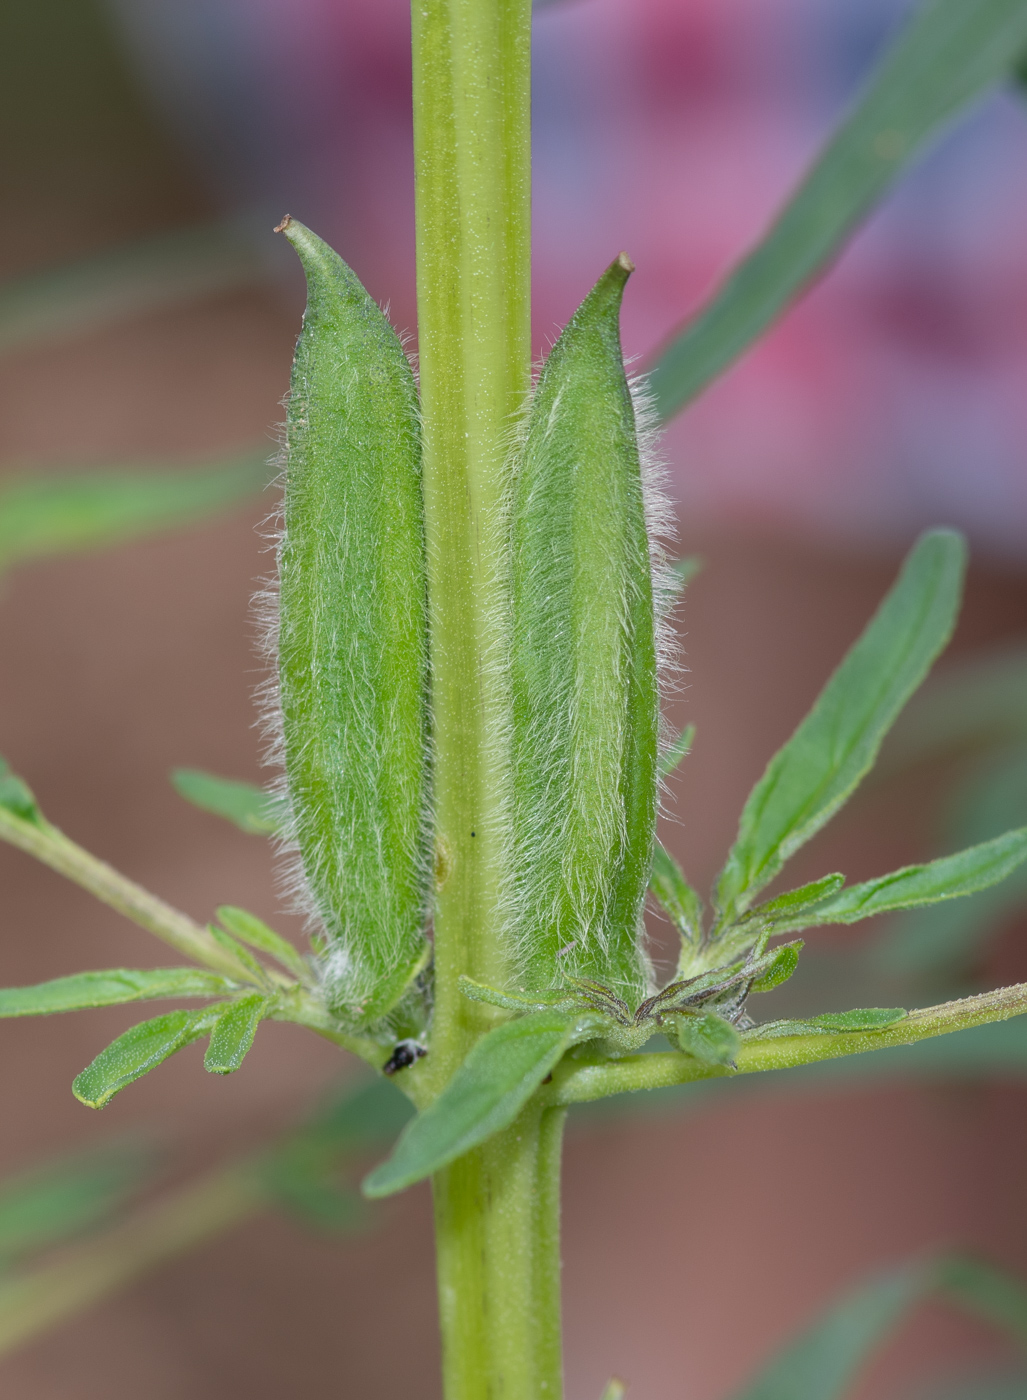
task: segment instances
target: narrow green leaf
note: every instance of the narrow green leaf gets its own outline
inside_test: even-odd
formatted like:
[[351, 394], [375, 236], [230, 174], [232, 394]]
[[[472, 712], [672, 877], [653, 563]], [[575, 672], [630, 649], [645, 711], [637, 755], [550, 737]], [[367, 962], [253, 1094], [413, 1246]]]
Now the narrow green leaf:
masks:
[[265, 987], [269, 985], [267, 969], [242, 944], [223, 929], [212, 923], [208, 923], [207, 928], [211, 936], [222, 948], [231, 953], [233, 959], [246, 969], [252, 982]]
[[779, 931], [835, 924], [850, 924], [881, 913], [923, 906], [972, 894], [1001, 882], [1027, 859], [1027, 826], [988, 842], [925, 864], [909, 866], [877, 879], [852, 886], [795, 918], [777, 925]]
[[695, 734], [695, 724], [689, 724], [676, 737], [660, 757], [659, 766], [660, 777], [666, 777], [673, 773], [682, 761], [690, 752], [693, 745]]
[[768, 1039], [813, 1033], [834, 1034], [883, 1030], [906, 1018], [908, 1012], [901, 1008], [866, 1008], [837, 1013], [826, 1013], [803, 1019], [779, 1020], [758, 1025], [745, 1033], [747, 1038]]
[[240, 1067], [253, 1042], [259, 1023], [268, 1013], [271, 1002], [260, 994], [252, 994], [235, 1000], [219, 1015], [211, 1033], [209, 1045], [204, 1060], [204, 1067], [210, 1072], [221, 1074], [231, 1073]]
[[697, 944], [701, 938], [703, 926], [703, 905], [700, 896], [688, 883], [680, 867], [658, 840], [654, 849], [649, 889], [669, 916], [684, 939], [693, 944]]
[[389, 1158], [367, 1177], [362, 1188], [367, 1196], [379, 1197], [398, 1192], [441, 1169], [510, 1124], [570, 1046], [601, 1034], [605, 1018], [595, 1014], [546, 1011], [526, 1015], [501, 1025], [478, 1041], [439, 1097], [406, 1127]]
[[267, 264], [256, 239], [229, 222], [178, 230], [139, 240], [92, 258], [22, 277], [0, 288], [0, 352], [105, 328], [122, 319], [266, 278]]
[[903, 1008], [867, 1008], [838, 1013], [823, 1013], [812, 1018], [809, 1023], [826, 1031], [835, 1032], [881, 1030], [904, 1019], [908, 1013]]
[[1004, 1331], [1022, 1348], [1027, 1348], [1027, 1287], [1020, 1279], [977, 1258], [957, 1255], [941, 1261], [938, 1272], [940, 1290], [965, 1308]]
[[44, 826], [45, 822], [32, 792], [22, 779], [13, 773], [6, 761], [0, 755], [0, 807], [19, 819], [37, 826]]
[[257, 786], [241, 781], [223, 778], [199, 770], [179, 768], [171, 772], [171, 782], [178, 794], [196, 807], [226, 819], [248, 834], [273, 835], [281, 831], [285, 819], [280, 802]]
[[971, 100], [1010, 75], [1027, 47], [1027, 6], [1020, 0], [938, 0], [921, 6], [877, 68], [864, 95], [832, 139], [760, 244], [743, 260], [710, 301], [661, 354], [650, 374], [659, 413], [665, 420], [683, 408], [752, 343], [833, 258], [876, 202], [885, 194], [926, 141]]
[[551, 350], [533, 398], [513, 492], [511, 513], [512, 637], [510, 648], [513, 782], [509, 909], [511, 943], [526, 956], [523, 977], [529, 990], [555, 986], [562, 975], [599, 979], [633, 1002], [645, 994], [647, 975], [639, 937], [655, 833], [658, 707], [651, 565], [634, 411], [620, 348], [619, 310], [631, 263], [622, 255], [602, 276]]
[[756, 1378], [736, 1393], [735, 1400], [837, 1400], [846, 1393], [861, 1366], [867, 1362], [914, 1306], [930, 1291], [932, 1276], [929, 1268], [915, 1267], [884, 1273], [853, 1291], [820, 1316], [805, 1332], [786, 1346]]
[[[1003, 882], [972, 896], [892, 920], [876, 942], [872, 954], [875, 965], [891, 977], [950, 979], [965, 976], [1012, 911], [1027, 902], [1027, 863], [1022, 864]], [[946, 824], [953, 838], [961, 844], [980, 843], [1027, 823], [1027, 749], [1020, 746], [995, 752], [951, 792], [947, 804], [954, 814]]]
[[733, 1066], [741, 1045], [741, 1037], [735, 1027], [712, 1011], [697, 1015], [688, 1014], [677, 1017], [677, 1037], [681, 1050], [707, 1065]]
[[310, 968], [292, 944], [254, 915], [237, 906], [218, 906], [217, 916], [224, 928], [237, 938], [271, 957], [301, 980], [309, 980]]
[[752, 909], [746, 917], [773, 927], [786, 924], [813, 906], [839, 891], [845, 884], [845, 875], [833, 873], [784, 893]]
[[946, 667], [944, 673], [932, 678], [898, 721], [881, 754], [882, 777], [945, 753], [1027, 737], [1027, 649], [1021, 643]]
[[0, 989], [0, 1017], [43, 1015], [150, 999], [188, 997], [222, 997], [236, 989], [233, 983], [215, 973], [189, 968], [138, 970], [118, 969], [70, 975], [35, 985]]
[[426, 596], [418, 405], [414, 377], [398, 337], [348, 266], [304, 225], [288, 219], [282, 229], [299, 256], [307, 276], [308, 304], [294, 362], [287, 425], [285, 529], [279, 555], [280, 585], [279, 673], [285, 762], [294, 828], [305, 875], [329, 939], [324, 986], [331, 1006], [364, 1024], [379, 1019], [400, 1000], [429, 951], [424, 932], [432, 864], [428, 794]]
[[0, 482], [0, 569], [30, 558], [101, 548], [202, 519], [259, 492], [270, 478], [265, 452], [213, 463], [201, 468], [158, 470], [148, 463], [137, 469], [53, 476], [13, 477]]
[[176, 1010], [133, 1027], [115, 1040], [74, 1080], [72, 1087], [75, 1097], [89, 1107], [101, 1109], [123, 1088], [142, 1077], [176, 1052], [208, 1033], [217, 1020], [221, 1008], [213, 1007], [198, 1011]]
[[137, 1142], [123, 1141], [42, 1164], [0, 1182], [0, 1268], [4, 1268], [34, 1252], [70, 1238], [107, 1216], [138, 1186], [150, 1163], [150, 1155]]
[[531, 994], [517, 994], [493, 988], [462, 975], [459, 980], [460, 992], [471, 1000], [518, 1012], [551, 1010], [558, 1008], [565, 1009], [576, 1004], [576, 999], [563, 991]]
[[724, 924], [730, 923], [749, 905], [754, 895], [776, 875], [786, 861], [832, 817], [872, 766], [885, 734], [951, 635], [959, 605], [965, 556], [962, 539], [950, 531], [934, 531], [923, 536], [905, 562], [897, 581], [864, 632], [831, 677], [808, 716], [771, 761], [747, 802], [740, 821], [738, 837], [718, 882], [717, 901]]
[[801, 947], [793, 943], [774, 950], [775, 955], [768, 968], [754, 980], [750, 989], [752, 993], [765, 993], [782, 984], [792, 976], [798, 964]]

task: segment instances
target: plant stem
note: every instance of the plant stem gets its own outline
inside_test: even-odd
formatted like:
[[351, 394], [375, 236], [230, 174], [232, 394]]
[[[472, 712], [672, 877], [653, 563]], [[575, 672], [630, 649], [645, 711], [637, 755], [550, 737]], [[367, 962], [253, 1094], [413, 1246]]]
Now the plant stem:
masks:
[[[212, 938], [208, 930], [73, 842], [54, 826], [23, 820], [0, 807], [0, 838], [27, 852], [195, 962], [246, 984], [254, 979], [249, 968]], [[370, 1039], [347, 1030], [332, 1019], [314, 994], [271, 968], [266, 974], [281, 987], [281, 1003], [274, 1018], [301, 1024], [361, 1057], [375, 1069], [380, 1069], [390, 1051]], [[413, 1075], [401, 1085], [418, 1103], [419, 1079]]]
[[249, 1217], [269, 1204], [267, 1194], [251, 1164], [234, 1164], [185, 1187], [99, 1237], [72, 1247], [54, 1262], [0, 1285], [0, 1353], [6, 1352], [106, 1296], [157, 1265], [182, 1254]]
[[561, 1385], [559, 1215], [559, 1180], [564, 1110], [542, 1110], [533, 1105], [507, 1130], [437, 1175], [434, 1182], [445, 1400], [560, 1400]]
[[668, 1087], [692, 1081], [798, 1067], [830, 1059], [913, 1044], [953, 1032], [1008, 1019], [1027, 1012], [1027, 982], [918, 1010], [881, 1031], [800, 1034], [743, 1042], [735, 1070], [719, 1067], [705, 1067], [698, 1061], [676, 1052], [630, 1055], [619, 1060], [595, 1063], [567, 1060], [554, 1072], [554, 1084], [545, 1092], [545, 1101], [556, 1106], [598, 1100], [618, 1093]]
[[508, 974], [498, 928], [504, 813], [505, 688], [496, 662], [505, 608], [502, 513], [510, 432], [530, 387], [530, 0], [414, 0], [412, 12], [419, 350], [425, 513], [431, 638], [438, 888], [434, 922], [435, 1002], [431, 1057], [433, 1082], [440, 1089], [492, 1015], [460, 996], [460, 974], [502, 986]]
[[[499, 909], [504, 860], [506, 692], [498, 660], [506, 605], [503, 511], [511, 430], [530, 388], [530, 0], [412, 0], [419, 349], [425, 513], [432, 670], [437, 892], [434, 921], [435, 1001], [427, 1074], [437, 1094], [496, 1013], [461, 997], [459, 976], [505, 986], [511, 970], [502, 944]], [[558, 1316], [558, 1116], [532, 1107], [511, 1127], [434, 1178], [445, 1392], [449, 1400], [557, 1400], [560, 1388]]]
[[13, 844], [79, 885], [186, 956], [214, 970], [245, 981], [251, 980], [248, 969], [215, 941], [207, 930], [79, 846], [50, 824], [39, 825], [19, 818], [0, 808], [0, 838]]

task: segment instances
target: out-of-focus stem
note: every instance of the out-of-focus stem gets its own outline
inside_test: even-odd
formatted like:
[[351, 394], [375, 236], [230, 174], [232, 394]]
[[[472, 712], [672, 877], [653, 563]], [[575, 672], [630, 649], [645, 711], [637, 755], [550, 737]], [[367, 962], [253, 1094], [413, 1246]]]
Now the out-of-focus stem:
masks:
[[150, 1269], [188, 1251], [246, 1219], [267, 1204], [267, 1195], [253, 1164], [236, 1164], [219, 1170], [182, 1189], [102, 1235], [65, 1250], [60, 1258], [24, 1276], [0, 1285], [0, 1353], [9, 1351], [108, 1295]]

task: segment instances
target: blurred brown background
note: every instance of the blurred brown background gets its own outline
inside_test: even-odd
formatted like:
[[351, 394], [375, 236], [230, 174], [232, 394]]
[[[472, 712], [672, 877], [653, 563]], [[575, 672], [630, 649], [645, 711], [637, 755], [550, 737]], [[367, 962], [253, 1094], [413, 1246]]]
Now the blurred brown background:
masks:
[[[830, 1297], [870, 1269], [949, 1242], [971, 1245], [1027, 1274], [1027, 1224], [1024, 1219], [1025, 1088], [1013, 1083], [955, 1087], [895, 1083], [784, 1093], [741, 1082], [716, 1098], [571, 1125], [566, 1165], [565, 1301], [569, 1400], [596, 1398], [611, 1373], [629, 1380], [632, 1396], [719, 1400]], [[31, 783], [48, 815], [88, 848], [200, 920], [225, 901], [243, 904], [298, 937], [296, 925], [278, 913], [267, 845], [183, 804], [166, 780], [178, 763], [260, 781], [252, 692], [260, 676], [249, 597], [271, 563], [260, 525], [274, 504], [271, 493], [210, 523], [86, 557], [24, 565], [4, 578], [0, 600], [0, 750]], [[391, 1397], [438, 1394], [429, 1200], [423, 1187], [385, 1207], [383, 1229], [329, 1241], [269, 1214], [0, 1361], [0, 1387], [24, 1400], [277, 1396], [311, 1393]], [[899, 551], [867, 539], [846, 544], [761, 520], [681, 521], [681, 546], [707, 560], [680, 613], [688, 675], [672, 716], [697, 722], [698, 743], [674, 789], [680, 800], [665, 839], [704, 889], [724, 856], [745, 793], [871, 612], [893, 574]], [[9, 467], [203, 458], [265, 442], [270, 455], [302, 304], [297, 286], [273, 282], [145, 315], [91, 335], [6, 355], [0, 365], [0, 457]], [[158, 120], [98, 8], [49, 0], [37, 6], [9, 2], [0, 14], [0, 120], [4, 132], [2, 266], [8, 277], [219, 212], [193, 159]], [[5, 1095], [0, 1172], [132, 1125], [145, 1125], [173, 1147], [177, 1174], [251, 1144], [296, 1118], [322, 1087], [349, 1070], [336, 1051], [291, 1027], [267, 1025], [241, 1072], [224, 1081], [202, 1073], [195, 1046], [119, 1097], [99, 1118], [71, 1099], [70, 1079], [134, 1014], [114, 1010], [0, 1025]], [[1, 981], [23, 983], [82, 968], [163, 963], [159, 944], [16, 851], [0, 847]], [[797, 864], [796, 880], [837, 868], [858, 879], [932, 853], [942, 773], [868, 791]], [[929, 1308], [866, 1380], [861, 1396], [910, 1394], [922, 1380], [1007, 1354], [984, 1328]], [[1027, 578], [1017, 567], [985, 558], [975, 565], [954, 656], [1027, 633]], [[1027, 978], [1022, 926], [1012, 920], [993, 960], [992, 980]]]

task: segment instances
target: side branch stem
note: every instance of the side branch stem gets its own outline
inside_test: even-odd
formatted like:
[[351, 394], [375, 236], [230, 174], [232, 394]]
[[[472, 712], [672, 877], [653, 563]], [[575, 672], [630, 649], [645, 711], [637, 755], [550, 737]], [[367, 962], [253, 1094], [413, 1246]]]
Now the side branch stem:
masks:
[[885, 1029], [877, 1031], [795, 1035], [743, 1042], [735, 1070], [718, 1067], [705, 1067], [681, 1053], [669, 1052], [628, 1056], [620, 1060], [599, 1063], [565, 1060], [554, 1074], [554, 1081], [542, 1101], [556, 1106], [593, 1101], [619, 1093], [668, 1087], [694, 1081], [802, 1066], [825, 1060], [911, 1044], [949, 1033], [1012, 1018], [1027, 1011], [1027, 982], [911, 1012], [906, 1018]]

